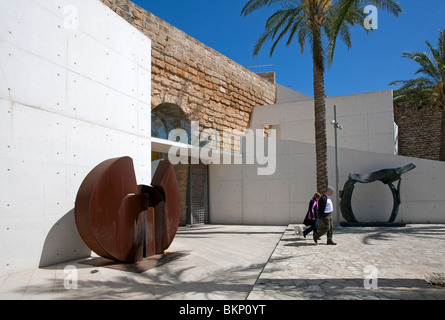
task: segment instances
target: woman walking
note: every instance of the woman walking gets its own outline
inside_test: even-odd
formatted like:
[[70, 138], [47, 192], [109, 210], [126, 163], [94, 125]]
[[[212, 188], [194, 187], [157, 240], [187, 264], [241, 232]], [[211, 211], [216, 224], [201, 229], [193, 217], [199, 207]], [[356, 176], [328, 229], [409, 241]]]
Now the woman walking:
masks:
[[315, 193], [309, 203], [308, 211], [304, 220], [304, 224], [310, 227], [303, 231], [304, 238], [312, 231], [316, 234], [318, 230], [318, 221], [319, 217], [318, 210], [318, 200], [320, 199], [321, 195], [320, 193]]

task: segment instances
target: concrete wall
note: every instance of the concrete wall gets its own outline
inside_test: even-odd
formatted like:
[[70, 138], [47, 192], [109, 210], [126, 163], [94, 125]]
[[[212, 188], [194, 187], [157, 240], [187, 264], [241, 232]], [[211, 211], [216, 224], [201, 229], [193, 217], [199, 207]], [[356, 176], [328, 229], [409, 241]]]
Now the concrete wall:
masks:
[[307, 207], [307, 198], [313, 195], [315, 188], [315, 149], [313, 144], [292, 142], [292, 141], [277, 140], [276, 153], [277, 151], [276, 168], [274, 175], [258, 175], [257, 165], [250, 165], [243, 161], [244, 164], [220, 165], [211, 164], [209, 171], [210, 223], [237, 224], [286, 225], [293, 221], [299, 220], [305, 206]]
[[[293, 141], [277, 140], [277, 164], [275, 174], [268, 176], [258, 176], [256, 165], [210, 165], [210, 223], [237, 224], [286, 225], [290, 223], [302, 223], [307, 210], [308, 203], [315, 191], [315, 151], [314, 144]], [[340, 176], [338, 189], [342, 190], [349, 173], [368, 173], [383, 169], [399, 167], [412, 163], [418, 167], [403, 175], [401, 187], [401, 206], [396, 222], [415, 223], [445, 223], [445, 197], [442, 191], [445, 178], [445, 163], [434, 161], [372, 152], [347, 149], [339, 149]], [[384, 222], [388, 220], [391, 213], [393, 202], [390, 189], [379, 181], [368, 184], [356, 183], [352, 204], [356, 218], [360, 221]], [[328, 159], [329, 183], [335, 187], [335, 149], [328, 146]]]
[[[326, 101], [326, 119], [327, 141], [330, 146], [335, 146], [334, 128], [329, 122], [334, 119], [333, 105], [337, 105], [337, 118], [343, 129], [338, 137], [338, 145], [345, 148], [382, 153], [394, 154], [394, 122], [392, 96], [391, 90], [334, 97], [328, 97]], [[268, 124], [279, 125], [280, 139], [314, 143], [315, 139], [314, 132], [314, 110], [313, 99], [307, 100], [302, 100], [295, 96], [294, 101], [290, 101], [289, 95], [284, 98], [277, 97], [277, 101], [286, 101], [281, 103], [273, 105], [256, 107], [253, 111], [251, 129], [260, 129]]]
[[[346, 150], [340, 150], [340, 185], [342, 189], [349, 173], [366, 173], [388, 168], [400, 167], [412, 163], [416, 165], [415, 169], [402, 175], [401, 190], [401, 201], [400, 210], [397, 221], [408, 223], [445, 223], [445, 196], [443, 192], [443, 181], [445, 181], [445, 163], [436, 161], [402, 156], [387, 155], [369, 152]], [[375, 182], [370, 184], [355, 184], [352, 206], [357, 219], [361, 218], [365, 221], [376, 217], [378, 221], [387, 220], [392, 209], [393, 200], [388, 187], [380, 182]], [[330, 168], [332, 174], [335, 170], [332, 159]], [[331, 150], [330, 156], [333, 160], [335, 150]], [[335, 177], [329, 180], [334, 183]]]
[[90, 253], [78, 235], [73, 216], [74, 201], [79, 187], [85, 176], [95, 165], [108, 158], [127, 155], [134, 159], [138, 183], [149, 184], [151, 180], [150, 149], [150, 119], [151, 43], [149, 39], [123, 20], [100, 1], [88, 0], [20, 0], [10, 1], [0, 0], [0, 259], [0, 275], [85, 256]]

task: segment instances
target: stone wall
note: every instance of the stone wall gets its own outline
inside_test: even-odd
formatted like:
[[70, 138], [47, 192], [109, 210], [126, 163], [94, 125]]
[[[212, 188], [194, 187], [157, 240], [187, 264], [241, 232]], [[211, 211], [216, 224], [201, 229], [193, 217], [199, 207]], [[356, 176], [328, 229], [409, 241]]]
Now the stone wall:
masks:
[[[199, 121], [201, 127], [217, 129], [219, 133], [225, 129], [235, 129], [243, 132], [248, 127], [252, 110], [255, 106], [273, 104], [275, 100], [275, 85], [205, 45], [173, 26], [133, 3], [127, 0], [100, 0], [127, 21], [149, 37], [152, 41], [152, 109], [163, 103], [172, 103], [180, 107], [192, 121]], [[219, 145], [222, 145], [222, 134], [219, 134]], [[229, 150], [227, 145], [224, 149]]]
[[432, 160], [439, 160], [440, 144], [441, 116], [441, 112], [439, 109], [427, 108], [418, 109], [405, 104], [395, 103], [394, 106], [394, 118], [399, 128], [398, 145], [399, 155], [414, 157]]

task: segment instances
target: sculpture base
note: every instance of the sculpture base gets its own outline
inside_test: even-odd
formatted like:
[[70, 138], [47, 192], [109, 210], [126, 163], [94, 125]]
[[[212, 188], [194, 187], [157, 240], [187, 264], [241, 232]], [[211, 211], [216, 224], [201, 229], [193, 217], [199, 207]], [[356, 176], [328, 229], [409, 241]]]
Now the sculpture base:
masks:
[[186, 255], [187, 254], [181, 253], [175, 253], [165, 252], [162, 254], [154, 255], [143, 259], [137, 262], [133, 263], [127, 263], [123, 262], [115, 261], [101, 257], [95, 257], [85, 260], [79, 262], [79, 263], [93, 266], [97, 267], [101, 267], [124, 271], [135, 273], [141, 273], [153, 268], [163, 265], [169, 262], [173, 261]]
[[406, 224], [404, 223], [400, 223], [378, 222], [342, 222], [339, 224], [343, 227], [394, 227], [406, 227]]

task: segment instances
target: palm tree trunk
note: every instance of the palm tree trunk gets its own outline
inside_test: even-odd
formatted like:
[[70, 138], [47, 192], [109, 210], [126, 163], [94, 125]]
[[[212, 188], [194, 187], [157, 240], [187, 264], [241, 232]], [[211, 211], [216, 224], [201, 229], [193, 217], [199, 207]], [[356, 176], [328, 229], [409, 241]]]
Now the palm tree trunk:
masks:
[[321, 35], [319, 31], [314, 30], [313, 43], [313, 76], [314, 100], [314, 108], [315, 118], [314, 122], [315, 130], [316, 165], [316, 170], [317, 190], [323, 193], [328, 185], [327, 149], [326, 126], [325, 86], [324, 83], [324, 77], [323, 62], [318, 60], [319, 56], [316, 55], [317, 49], [314, 50], [315, 47], [322, 48]]
[[445, 108], [442, 108], [441, 130], [440, 141], [440, 151], [439, 160], [441, 161], [445, 161]]

